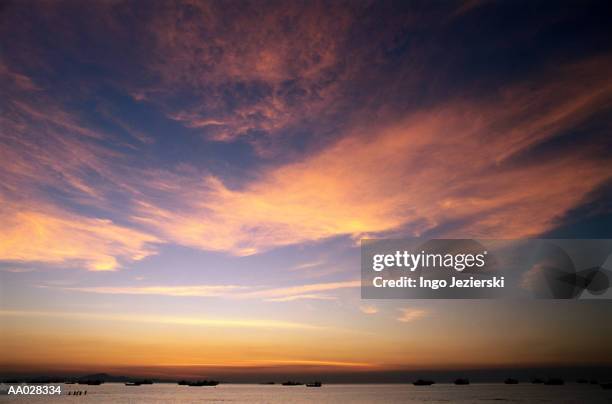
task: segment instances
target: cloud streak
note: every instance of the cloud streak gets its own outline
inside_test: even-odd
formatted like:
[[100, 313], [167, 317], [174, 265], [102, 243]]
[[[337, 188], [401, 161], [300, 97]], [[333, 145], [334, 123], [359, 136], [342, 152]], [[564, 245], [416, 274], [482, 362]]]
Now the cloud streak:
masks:
[[377, 314], [379, 311], [380, 310], [376, 307], [372, 305], [361, 305], [359, 308], [362, 313], [370, 315]]
[[405, 323], [412, 322], [427, 316], [427, 311], [419, 309], [404, 308], [400, 309], [401, 315], [397, 317], [397, 321]]
[[320, 326], [298, 323], [271, 320], [249, 319], [221, 319], [197, 317], [163, 316], [110, 314], [98, 313], [65, 312], [45, 311], [0, 310], [0, 317], [17, 317], [21, 318], [26, 317], [61, 318], [69, 319], [92, 320], [113, 321], [135, 323], [146, 323], [188, 326], [215, 327], [230, 328], [255, 328], [278, 329], [320, 329]]
[[155, 295], [182, 297], [221, 297], [235, 299], [259, 299], [272, 302], [283, 302], [306, 299], [325, 300], [334, 300], [335, 296], [323, 295], [318, 292], [330, 292], [343, 289], [357, 288], [361, 286], [360, 281], [344, 281], [337, 282], [309, 284], [278, 288], [268, 288], [260, 286], [224, 285], [153, 286], [97, 287], [66, 287], [61, 290], [103, 294]]

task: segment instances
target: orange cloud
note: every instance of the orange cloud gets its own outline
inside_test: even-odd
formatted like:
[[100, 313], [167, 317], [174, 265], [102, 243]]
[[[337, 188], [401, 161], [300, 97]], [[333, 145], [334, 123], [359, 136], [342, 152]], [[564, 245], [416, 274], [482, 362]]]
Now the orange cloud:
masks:
[[117, 270], [121, 265], [121, 261], [136, 261], [155, 253], [149, 243], [159, 242], [157, 238], [138, 231], [114, 224], [111, 220], [86, 218], [51, 209], [46, 211], [17, 207], [0, 199], [0, 221], [3, 227], [0, 237], [0, 260], [15, 262], [40, 262], [73, 266], [82, 266], [93, 271]]
[[422, 318], [426, 316], [427, 312], [424, 310], [419, 309], [403, 308], [404, 309], [400, 309], [401, 314], [397, 319], [397, 321], [402, 322], [411, 322]]
[[377, 314], [379, 311], [380, 310], [376, 307], [372, 305], [361, 305], [359, 308], [362, 313], [371, 315], [373, 314]]
[[[29, 92], [34, 91], [28, 77], [8, 70], [0, 65], [0, 77], [14, 78], [17, 84], [7, 86], [10, 97], [0, 119], [2, 126], [0, 133], [0, 160], [4, 161], [0, 168], [0, 219], [3, 229], [0, 239], [0, 260], [21, 263], [34, 262], [83, 268], [94, 271], [116, 270], [126, 263], [140, 260], [155, 253], [153, 243], [161, 242], [157, 237], [125, 225], [119, 225], [107, 216], [91, 217], [69, 211], [65, 203], [59, 203], [50, 196], [55, 192], [78, 204], [102, 210], [110, 205], [106, 195], [108, 191], [126, 190], [127, 183], [116, 170], [121, 154], [101, 144], [109, 135], [88, 128], [75, 116], [50, 99], [44, 91], [37, 92], [36, 97], [29, 97]], [[126, 192], [135, 192], [133, 188]]]
[[[597, 150], [584, 148], [561, 153], [553, 158], [531, 159], [519, 164], [513, 160], [535, 145], [543, 143], [576, 126], [603, 108], [603, 101], [612, 94], [612, 87], [605, 73], [610, 61], [602, 60], [559, 70], [553, 80], [543, 83], [537, 91], [528, 91], [519, 86], [504, 91], [497, 102], [452, 102], [440, 107], [413, 113], [389, 124], [356, 128], [335, 144], [303, 160], [264, 172], [257, 180], [240, 189], [231, 189], [217, 178], [209, 176], [183, 194], [180, 200], [191, 201], [180, 211], [164, 208], [143, 200], [138, 203], [133, 219], [148, 226], [168, 240], [201, 249], [230, 251], [239, 255], [247, 255], [274, 247], [323, 239], [339, 235], [359, 236], [395, 232], [412, 235], [435, 231], [440, 235], [513, 238], [533, 236], [552, 228], [557, 218], [581, 202], [585, 196], [610, 178], [611, 162], [591, 158]], [[577, 71], [590, 79], [583, 82], [566, 84]]]
[[[526, 152], [583, 123], [603, 109], [612, 92], [606, 73], [611, 63], [606, 59], [598, 59], [554, 70], [533, 90], [533, 81], [503, 89], [496, 100], [451, 101], [443, 105], [354, 127], [335, 143], [299, 161], [256, 173], [256, 179], [240, 188], [231, 188], [219, 178], [192, 170], [131, 170], [127, 156], [98, 144], [107, 137], [85, 127], [70, 114], [60, 109], [15, 99], [3, 117], [0, 154], [7, 163], [0, 168], [4, 206], [2, 212], [9, 229], [4, 237], [13, 247], [2, 250], [6, 260], [63, 262], [83, 260], [87, 269], [118, 269], [120, 260], [136, 260], [153, 253], [151, 242], [174, 243], [206, 250], [226, 251], [239, 255], [247, 255], [286, 245], [315, 241], [344, 234], [356, 238], [366, 235], [418, 235], [429, 232], [445, 236], [493, 237], [525, 237], [539, 234], [553, 227], [556, 219], [578, 204], [592, 191], [610, 179], [611, 163], [591, 157], [598, 151], [585, 147], [538, 160], [516, 161]], [[130, 202], [122, 213], [128, 216], [123, 223], [137, 223], [139, 228], [48, 208], [54, 204], [40, 190], [43, 186], [62, 190], [77, 202], [111, 210], [110, 191], [122, 193]], [[295, 296], [324, 297], [316, 293], [296, 292]], [[581, 81], [571, 81], [575, 76], [587, 78]], [[286, 295], [268, 297], [289, 299]]]

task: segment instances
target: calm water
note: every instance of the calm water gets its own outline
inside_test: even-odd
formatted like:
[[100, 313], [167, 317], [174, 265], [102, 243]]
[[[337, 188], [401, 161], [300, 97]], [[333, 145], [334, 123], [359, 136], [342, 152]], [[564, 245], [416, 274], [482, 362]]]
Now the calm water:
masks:
[[[593, 385], [568, 384], [564, 386], [549, 386], [525, 384], [514, 385], [492, 384], [474, 384], [467, 386], [460, 386], [440, 384], [426, 387], [417, 387], [409, 385], [325, 385], [320, 388], [308, 388], [304, 386], [258, 385], [220, 385], [216, 387], [193, 387], [168, 384], [159, 384], [147, 386], [129, 387], [120, 384], [109, 383], [99, 386], [62, 385], [62, 396], [0, 396], [0, 403], [15, 402], [37, 403], [42, 402], [67, 403], [165, 403], [170, 402], [193, 403], [199, 402], [238, 403], [345, 403], [445, 403], [449, 402], [470, 403], [505, 402], [534, 403], [612, 403], [612, 391]], [[70, 391], [86, 389], [89, 393], [85, 396], [63, 395]]]

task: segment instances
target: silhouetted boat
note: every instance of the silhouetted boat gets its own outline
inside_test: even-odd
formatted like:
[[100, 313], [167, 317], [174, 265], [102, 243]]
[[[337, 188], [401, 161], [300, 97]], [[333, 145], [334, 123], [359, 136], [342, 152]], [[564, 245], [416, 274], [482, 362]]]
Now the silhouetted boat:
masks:
[[504, 382], [505, 384], [512, 385], [519, 384], [519, 381], [516, 379], [511, 378], [507, 378]]
[[215, 386], [219, 384], [219, 382], [217, 381], [201, 380], [203, 381], [197, 381], [189, 383], [188, 386], [193, 386], [197, 387], [206, 386]]
[[469, 385], [470, 383], [469, 379], [459, 378], [454, 381], [455, 386], [456, 385]]
[[418, 386], [429, 386], [434, 384], [436, 382], [429, 380], [419, 379], [414, 382], [413, 381], [413, 385]]
[[153, 381], [149, 379], [144, 379], [146, 380], [142, 380], [138, 383], [145, 385], [152, 385], [153, 383]]
[[200, 380], [202, 381], [198, 381], [188, 382], [187, 385], [190, 386], [198, 387], [207, 386], [216, 386], [220, 383], [218, 381], [210, 380]]
[[215, 386], [219, 384], [219, 382], [217, 381], [211, 380], [191, 381], [183, 380], [181, 380], [177, 382], [178, 385], [193, 386], [197, 387], [204, 386]]
[[611, 390], [612, 388], [612, 382], [609, 382], [605, 383], [601, 383], [600, 385], [603, 389], [607, 390]]
[[125, 386], [139, 386], [142, 384], [138, 382], [127, 382], [126, 381]]
[[318, 381], [314, 381], [316, 382], [306, 384], [307, 387], [321, 387], [322, 385], [322, 383]]
[[564, 380], [559, 378], [551, 378], [547, 380], [543, 383], [546, 385], [564, 385]]
[[287, 381], [282, 383], [283, 386], [294, 386], [303, 385], [303, 383], [299, 382], [291, 381]]
[[534, 384], [543, 384], [544, 382], [544, 380], [537, 378], [533, 378], [535, 379], [532, 379], [531, 383]]

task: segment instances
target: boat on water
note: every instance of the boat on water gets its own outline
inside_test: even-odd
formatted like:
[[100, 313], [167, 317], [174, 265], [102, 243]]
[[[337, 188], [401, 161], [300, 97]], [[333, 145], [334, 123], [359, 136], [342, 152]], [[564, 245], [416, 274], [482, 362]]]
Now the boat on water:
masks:
[[125, 386], [139, 386], [142, 384], [138, 382], [127, 382], [126, 381]]
[[550, 378], [543, 383], [546, 385], [564, 385], [564, 380], [559, 378]]
[[455, 386], [456, 385], [469, 385], [470, 383], [469, 379], [459, 378], [454, 381]]
[[429, 386], [435, 384], [435, 382], [431, 380], [430, 380], [419, 379], [414, 382], [413, 381], [413, 385], [418, 386]]
[[510, 385], [514, 385], [519, 384], [519, 381], [516, 379], [511, 378], [507, 378], [504, 382], [506, 384]]
[[147, 385], [152, 385], [153, 383], [153, 381], [149, 379], [147, 379], [139, 381], [140, 384]]
[[[209, 380], [202, 380], [198, 381], [193, 381], [187, 382], [181, 385], [185, 385], [195, 387], [200, 387], [204, 386], [208, 387], [217, 386], [219, 383], [219, 381]], [[179, 384], [181, 384], [180, 381]]]
[[283, 386], [294, 386], [303, 385], [303, 383], [299, 382], [291, 381], [287, 381], [282, 383]]
[[307, 387], [321, 387], [322, 385], [322, 383], [318, 381], [314, 381], [316, 382], [306, 384]]

